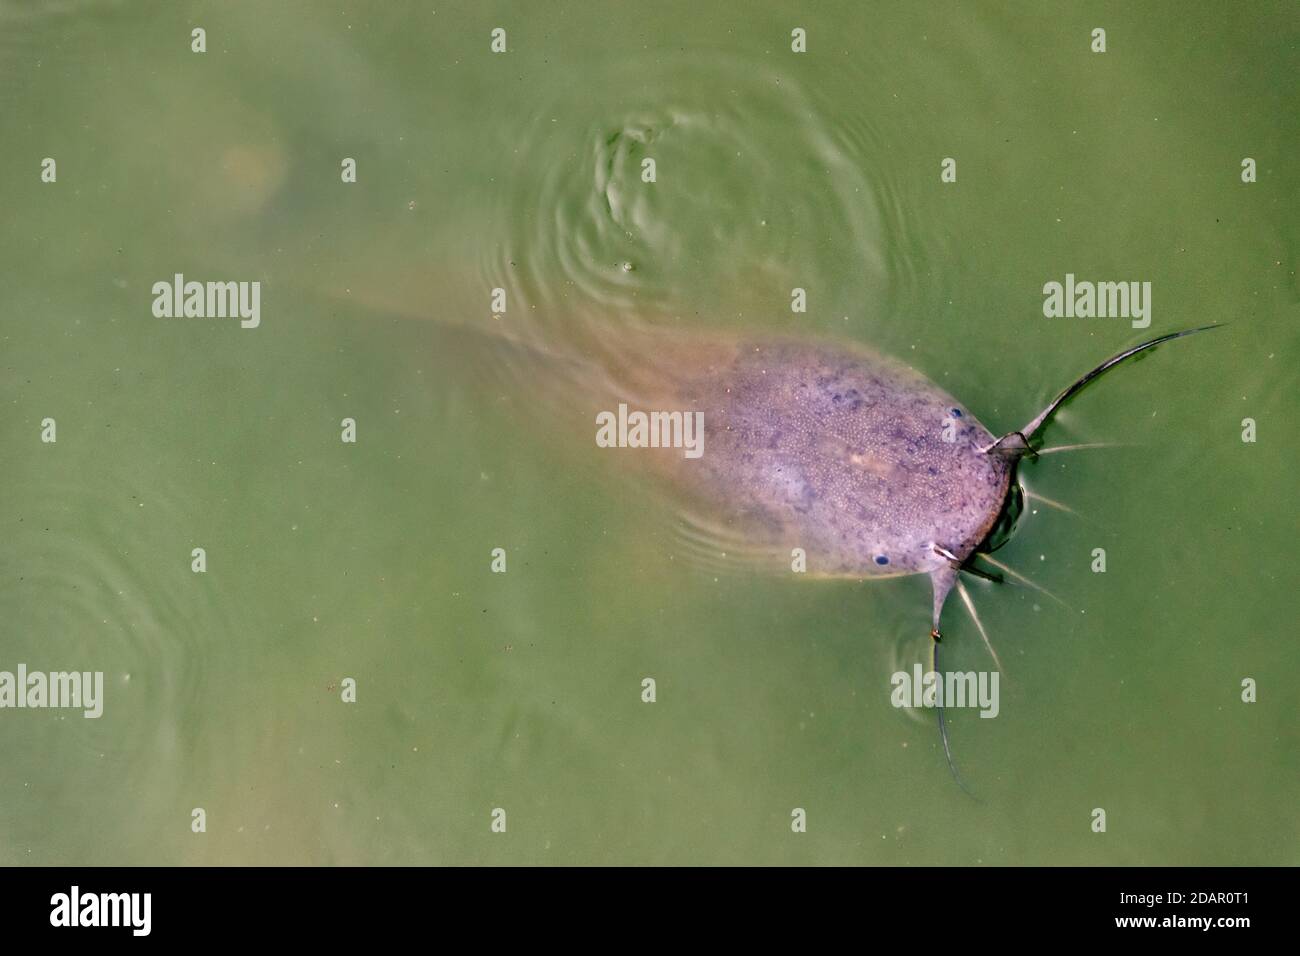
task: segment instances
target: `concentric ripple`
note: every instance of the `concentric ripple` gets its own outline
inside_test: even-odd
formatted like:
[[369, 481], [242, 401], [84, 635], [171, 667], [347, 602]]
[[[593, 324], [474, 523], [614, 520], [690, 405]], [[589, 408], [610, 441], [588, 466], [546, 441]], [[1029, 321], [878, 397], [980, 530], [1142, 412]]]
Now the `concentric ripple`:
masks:
[[217, 576], [191, 574], [186, 553], [175, 554], [175, 528], [184, 524], [184, 514], [165, 493], [102, 474], [96, 483], [60, 481], [41, 488], [13, 489], [8, 541], [0, 568], [0, 605], [8, 609], [0, 668], [11, 671], [21, 662], [31, 671], [103, 671], [103, 715], [97, 719], [84, 719], [81, 711], [11, 712], [5, 726], [20, 737], [10, 743], [31, 755], [56, 746], [63, 752], [81, 750], [85, 767], [101, 760], [124, 786], [164, 793], [175, 787], [194, 757], [193, 730], [207, 719], [206, 677], [210, 648], [236, 627], [230, 616], [239, 603], [221, 592]]
[[501, 243], [484, 250], [484, 279], [494, 287], [505, 287], [537, 325], [533, 333], [610, 332], [629, 324], [697, 313], [691, 322], [714, 325], [761, 313], [774, 319], [790, 315], [791, 289], [804, 288], [812, 299], [808, 319], [826, 324], [882, 305], [888, 297], [890, 229], [884, 212], [898, 208], [871, 172], [881, 164], [871, 127], [839, 128], [795, 79], [769, 66], [723, 56], [709, 60], [627, 62], [609, 70], [623, 76], [598, 90], [571, 88], [538, 112], [530, 128], [517, 134], [516, 163], [496, 217]]

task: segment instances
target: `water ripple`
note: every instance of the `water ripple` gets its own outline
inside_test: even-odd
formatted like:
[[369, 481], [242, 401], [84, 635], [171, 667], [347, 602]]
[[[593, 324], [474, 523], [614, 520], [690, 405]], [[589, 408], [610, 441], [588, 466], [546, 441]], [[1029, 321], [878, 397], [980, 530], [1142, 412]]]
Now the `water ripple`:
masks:
[[85, 721], [79, 712], [32, 714], [21, 725], [25, 749], [36, 753], [57, 743], [109, 762], [127, 786], [147, 786], [164, 793], [184, 777], [177, 770], [194, 756], [186, 742], [208, 717], [207, 659], [235, 625], [231, 616], [238, 603], [222, 592], [217, 578], [191, 574], [187, 551], [176, 554], [175, 529], [185, 524], [183, 509], [154, 482], [148, 489], [129, 479], [101, 474], [95, 484], [54, 481], [40, 487], [13, 488], [8, 544], [0, 554], [0, 606], [13, 609], [5, 627], [3, 670], [25, 663], [30, 670], [104, 671], [103, 717]]
[[[630, 75], [601, 89], [559, 93], [518, 136], [516, 164], [496, 215], [501, 242], [483, 249], [484, 280], [505, 289], [536, 325], [530, 332], [544, 339], [590, 331], [606, 334], [623, 326], [697, 312], [711, 325], [762, 314], [767, 322], [790, 316], [791, 289], [806, 288], [811, 302], [806, 320], [827, 327], [847, 312], [870, 313], [886, 305], [891, 274], [906, 274], [891, 256], [891, 220], [901, 209], [872, 172], [882, 165], [880, 139], [864, 121], [840, 129], [790, 75], [735, 57], [715, 57], [710, 62], [651, 60], [622, 63], [609, 72]], [[654, 160], [654, 182], [648, 182], [648, 160]]]

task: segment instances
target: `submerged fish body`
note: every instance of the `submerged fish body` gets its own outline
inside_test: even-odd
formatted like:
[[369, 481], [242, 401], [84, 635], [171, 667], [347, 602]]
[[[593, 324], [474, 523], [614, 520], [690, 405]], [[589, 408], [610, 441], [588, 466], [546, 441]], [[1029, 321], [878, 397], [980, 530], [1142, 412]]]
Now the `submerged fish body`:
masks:
[[735, 541], [766, 550], [803, 548], [810, 574], [841, 577], [881, 577], [934, 571], [966, 558], [994, 527], [1015, 470], [1009, 460], [984, 453], [996, 438], [958, 402], [915, 370], [861, 348], [792, 340], [741, 340], [725, 348], [703, 348], [707, 363], [693, 369], [687, 354], [673, 358], [674, 392], [659, 399], [703, 414], [704, 454], [696, 460], [673, 458], [674, 482]]
[[[994, 534], [1004, 510], [1013, 518], [1021, 495], [1015, 478], [1019, 460], [1037, 455], [1033, 439], [1064, 403], [1111, 368], [1164, 343], [1216, 327], [1212, 325], [1167, 333], [1118, 352], [1071, 383], [1026, 424], [997, 438], [955, 399], [916, 370], [861, 347], [826, 342], [633, 327], [591, 334], [565, 348], [539, 336], [497, 334], [512, 357], [499, 368], [514, 387], [534, 372], [526, 406], [535, 413], [547, 409], [567, 417], [582, 408], [581, 419], [611, 428], [613, 404], [619, 407], [620, 449], [669, 487], [687, 540], [712, 559], [778, 570], [780, 566], [824, 577], [874, 578], [927, 573], [932, 584], [930, 671], [939, 672], [940, 621], [947, 595], [956, 589], [1000, 671], [995, 651], [958, 576], [963, 571], [990, 577], [968, 561]], [[654, 439], [623, 442], [625, 413], [630, 404], [642, 410]], [[703, 440], [674, 448], [666, 421], [680, 422], [683, 440], [688, 419], [702, 428]], [[941, 704], [937, 720], [949, 769], [964, 790], [951, 753]], [[796, 549], [802, 552], [807, 566], [795, 567]], [[597, 446], [611, 447], [597, 432]]]
[[933, 585], [932, 636], [938, 637], [941, 609], [961, 570], [980, 573], [967, 562], [990, 536], [1007, 506], [1019, 499], [1015, 470], [1022, 457], [1035, 454], [1030, 442], [1063, 403], [1112, 367], [1163, 343], [1214, 327], [1208, 326], [1165, 334], [1115, 354], [1068, 386], [1023, 427], [996, 438], [969, 410], [919, 372], [898, 361], [851, 343], [690, 330], [640, 322], [615, 328], [596, 323], [576, 325], [584, 332], [565, 344], [556, 338], [496, 332], [514, 359], [501, 365], [513, 388], [529, 380], [528, 408], [590, 423], [612, 420], [611, 407], [629, 405], [652, 415], [702, 418], [703, 445], [684, 452], [662, 442], [626, 444], [625, 461], [661, 479], [687, 539], [709, 563], [776, 571], [791, 568], [795, 549], [802, 549], [810, 576], [868, 578], [928, 573]]

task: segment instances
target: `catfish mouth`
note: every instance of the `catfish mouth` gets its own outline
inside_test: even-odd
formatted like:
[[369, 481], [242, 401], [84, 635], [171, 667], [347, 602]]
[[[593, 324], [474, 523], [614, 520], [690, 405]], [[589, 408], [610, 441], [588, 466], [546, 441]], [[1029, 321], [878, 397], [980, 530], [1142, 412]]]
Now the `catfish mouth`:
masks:
[[991, 553], [1003, 547], [1013, 536], [1018, 522], [1024, 509], [1024, 491], [1018, 479], [1018, 467], [1013, 467], [1007, 492], [1001, 508], [988, 533], [975, 548], [975, 553]]

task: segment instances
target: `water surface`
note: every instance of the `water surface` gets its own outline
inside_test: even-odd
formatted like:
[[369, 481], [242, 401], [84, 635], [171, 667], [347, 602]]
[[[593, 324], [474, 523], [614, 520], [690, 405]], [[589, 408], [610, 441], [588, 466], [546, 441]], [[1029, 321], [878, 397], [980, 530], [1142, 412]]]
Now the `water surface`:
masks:
[[[0, 5], [0, 251], [6, 264], [0, 321], [3, 493], [0, 497], [0, 668], [103, 670], [107, 702], [98, 721], [55, 711], [0, 711], [0, 863], [439, 863], [1296, 864], [1296, 519], [1296, 27], [1291, 5], [1262, 3], [1231, 17], [1214, 5], [850, 4], [604, 4], [600, 9], [518, 4], [6, 3]], [[557, 348], [645, 325], [839, 337], [904, 359], [947, 389], [996, 432], [1020, 426], [1077, 374], [1144, 335], [1121, 319], [1044, 319], [1041, 288], [1066, 276], [1153, 283], [1153, 334], [1204, 322], [1231, 323], [1116, 373], [1057, 418], [1050, 442], [1125, 442], [1025, 466], [1026, 486], [1074, 512], [1034, 503], [999, 557], [1062, 599], [1012, 585], [972, 587], [1007, 671], [998, 719], [953, 714], [952, 741], [977, 803], [948, 778], [932, 719], [890, 707], [888, 675], [928, 653], [928, 581], [822, 582], [703, 569], [686, 558], [670, 509], [615, 472], [537, 379], [483, 358], [491, 325]], [[153, 318], [150, 287], [174, 275], [262, 281], [262, 323]], [[946, 613], [950, 665], [987, 668], [978, 634], [955, 602]], [[490, 289], [507, 290], [505, 317], [492, 319]], [[808, 810], [808, 833], [790, 833], [792, 808]], [[343, 417], [359, 423], [355, 446], [338, 440]], [[508, 810], [508, 833], [489, 832], [494, 807]], [[957, 159], [957, 183], [940, 183], [942, 158]], [[1258, 183], [1241, 183], [1242, 157], [1257, 160]], [[508, 573], [489, 573], [495, 547], [507, 549]], [[342, 158], [357, 159], [358, 182], [340, 182]], [[57, 183], [40, 182], [42, 158], [57, 159]], [[658, 681], [657, 703], [640, 702], [644, 676]], [[1240, 702], [1245, 677], [1259, 682], [1258, 703]], [[496, 26], [507, 29], [508, 53], [488, 49]], [[207, 30], [207, 53], [190, 52], [193, 27]], [[340, 701], [342, 678], [358, 681], [357, 703]], [[794, 287], [808, 290], [808, 312], [791, 313]], [[44, 418], [57, 420], [57, 444], [39, 441]], [[793, 28], [807, 30], [808, 53], [790, 51]], [[207, 833], [191, 833], [192, 808], [206, 809]], [[1108, 813], [1107, 833], [1090, 832], [1095, 807]], [[1088, 49], [1100, 25], [1108, 52]], [[209, 571], [189, 570], [200, 545]]]

